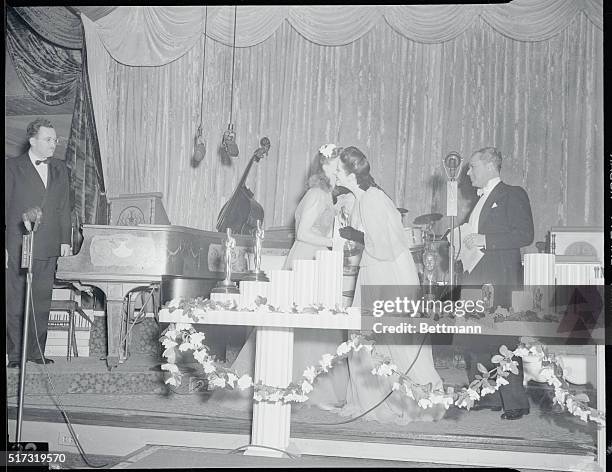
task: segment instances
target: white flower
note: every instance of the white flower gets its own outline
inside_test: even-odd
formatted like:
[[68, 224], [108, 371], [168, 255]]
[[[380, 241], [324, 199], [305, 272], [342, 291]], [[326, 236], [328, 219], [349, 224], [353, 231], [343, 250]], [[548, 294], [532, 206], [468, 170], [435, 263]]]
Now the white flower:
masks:
[[178, 349], [180, 350], [178, 351], [184, 352], [190, 350], [194, 349], [193, 348], [192, 344], [189, 342], [184, 342], [182, 343], [181, 343]]
[[237, 384], [238, 388], [242, 390], [243, 390], [252, 386], [253, 384], [252, 380], [250, 376], [246, 374], [244, 374], [238, 379]]
[[569, 393], [565, 390], [558, 388], [555, 389], [555, 394], [553, 399], [553, 403], [557, 403], [561, 405], [564, 405], [565, 400], [568, 394]]
[[484, 385], [486, 386], [483, 386], [480, 392], [480, 396], [484, 396], [488, 394], [494, 393], [496, 392], [496, 388], [494, 388], [488, 385]]
[[[178, 332], [174, 329], [173, 328], [174, 325], [170, 325], [170, 327], [166, 330], [164, 334], [165, 338], [170, 339], [174, 341], [178, 335]], [[172, 326], [172, 330], [171, 328]]]
[[162, 365], [161, 364], [161, 369], [164, 370], [168, 371], [172, 373], [179, 373], [179, 371], [178, 367], [174, 364], [167, 363]]
[[460, 397], [455, 403], [456, 406], [460, 408], [467, 407], [467, 405], [468, 403], [466, 398], [464, 397]]
[[328, 370], [331, 366], [331, 363], [334, 357], [333, 355], [329, 354], [324, 354], [319, 362], [319, 363], [322, 368], [324, 372], [328, 372]]
[[295, 401], [300, 402], [304, 402], [308, 400], [308, 397], [305, 395], [297, 395], [296, 393], [295, 397]]
[[268, 395], [267, 400], [273, 402], [277, 402], [281, 399], [282, 395], [282, 392], [279, 390], [277, 390], [272, 393]]
[[264, 399], [263, 398], [260, 393], [260, 392], [255, 391], [253, 395], [253, 399], [258, 402], [260, 402]]
[[235, 385], [235, 383], [238, 378], [236, 375], [230, 372], [231, 373], [227, 373], [227, 381], [230, 386], [234, 387]]
[[182, 300], [181, 298], [175, 298], [171, 300], [168, 305], [169, 308], [177, 308], [179, 307]]
[[344, 342], [338, 346], [336, 352], [337, 355], [340, 356], [344, 355], [350, 352], [351, 350], [351, 348], [347, 342]]
[[426, 398], [423, 398], [418, 401], [419, 408], [420, 407], [424, 409], [428, 409], [427, 408], [432, 406], [433, 405], [432, 401]]
[[516, 361], [511, 361], [507, 362], [503, 362], [502, 365], [502, 370], [505, 371], [511, 371], [512, 367], [511, 366], [513, 365], [518, 368], [518, 362]]
[[201, 349], [194, 351], [193, 355], [195, 360], [196, 360], [201, 364], [203, 364], [207, 362], [208, 356], [206, 349]]
[[171, 376], [165, 380], [165, 384], [169, 384], [175, 386], [177, 386], [177, 382], [174, 376]]
[[332, 157], [334, 150], [338, 147], [334, 144], [329, 143], [331, 144], [326, 144], [321, 146], [319, 149], [319, 153], [320, 153], [328, 159]]
[[541, 369], [540, 373], [540, 377], [546, 381], [548, 382], [549, 379], [554, 378], [554, 372], [552, 368], [553, 367], [545, 367]]
[[401, 386], [400, 383], [396, 382], [394, 382], [392, 388], [393, 391], [400, 389]]
[[268, 305], [266, 304], [260, 304], [262, 305], [258, 305], [255, 311], [258, 312], [262, 312], [266, 313], [270, 312], [270, 309]]
[[497, 387], [501, 387], [503, 385], [508, 385], [509, 383], [503, 376], [499, 375], [496, 378], [496, 385]]
[[535, 355], [543, 355], [542, 349], [541, 346], [536, 345], [529, 347], [529, 353]]
[[529, 355], [529, 350], [523, 346], [519, 346], [518, 348], [513, 351], [514, 355], [518, 356], [519, 357], [524, 357], [528, 355]]
[[214, 387], [224, 388], [226, 386], [226, 382], [224, 378], [217, 376], [213, 378], [210, 383]]
[[562, 386], [562, 382], [555, 376], [554, 375], [546, 380], [549, 385], [555, 386], [553, 387], [558, 388]]
[[586, 410], [583, 410], [579, 408], [576, 408], [575, 412], [574, 410], [574, 415], [579, 416], [582, 421], [587, 422], [590, 415], [590, 411]]
[[470, 388], [468, 388], [467, 391], [469, 397], [474, 400], [479, 400], [480, 398], [479, 394], [474, 390]]
[[204, 369], [205, 374], [209, 374], [216, 371], [216, 368], [212, 361], [210, 359], [206, 359], [204, 363], [202, 364]]
[[164, 338], [162, 342], [162, 345], [166, 348], [172, 348], [178, 345], [178, 343], [172, 339], [168, 338]]
[[302, 392], [305, 394], [307, 394], [314, 390], [312, 384], [305, 380], [304, 380], [301, 385]]
[[440, 404], [444, 405], [445, 409], [448, 409], [453, 403], [453, 398], [454, 397], [445, 395], [437, 394], [430, 394], [430, 399], [433, 404]]
[[205, 338], [205, 333], [195, 332], [190, 335], [190, 343], [195, 346], [198, 347], [201, 345]]
[[313, 383], [314, 379], [317, 375], [314, 366], [309, 366], [311, 367], [306, 368], [303, 373], [303, 377], [307, 379], [310, 383]]
[[374, 375], [385, 376], [389, 376], [393, 374], [393, 371], [397, 369], [397, 365], [391, 364], [383, 363], [373, 369], [372, 369], [371, 373]]

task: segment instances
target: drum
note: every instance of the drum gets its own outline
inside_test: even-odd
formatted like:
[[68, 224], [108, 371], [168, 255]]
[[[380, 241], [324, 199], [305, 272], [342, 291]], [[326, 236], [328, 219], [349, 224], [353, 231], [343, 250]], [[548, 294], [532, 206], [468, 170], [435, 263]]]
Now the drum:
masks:
[[410, 247], [421, 246], [424, 244], [423, 235], [423, 231], [421, 227], [416, 226], [404, 227], [409, 240]]

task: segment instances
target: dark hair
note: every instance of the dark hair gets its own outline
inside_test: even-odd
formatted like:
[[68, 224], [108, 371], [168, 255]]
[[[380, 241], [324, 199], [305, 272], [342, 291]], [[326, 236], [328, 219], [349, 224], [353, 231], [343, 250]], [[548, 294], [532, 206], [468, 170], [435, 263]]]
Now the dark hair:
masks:
[[350, 146], [343, 150], [340, 155], [340, 159], [346, 170], [350, 174], [355, 174], [357, 183], [362, 190], [366, 190], [371, 187], [380, 188], [375, 182], [370, 173], [370, 165], [365, 155], [356, 147]]
[[501, 153], [497, 148], [493, 147], [485, 147], [475, 152], [479, 155], [479, 160], [492, 163], [497, 169], [499, 171], [501, 170], [502, 162], [502, 157]]
[[26, 135], [28, 140], [33, 137], [37, 135], [41, 127], [53, 128], [52, 123], [48, 120], [44, 118], [37, 118], [29, 124], [27, 128]]
[[306, 185], [308, 189], [315, 187], [320, 188], [328, 192], [331, 192], [336, 182], [331, 182], [323, 170], [323, 165], [324, 165], [337, 158], [342, 150], [339, 146], [333, 149], [333, 150], [329, 158], [318, 151], [311, 165], [308, 180]]

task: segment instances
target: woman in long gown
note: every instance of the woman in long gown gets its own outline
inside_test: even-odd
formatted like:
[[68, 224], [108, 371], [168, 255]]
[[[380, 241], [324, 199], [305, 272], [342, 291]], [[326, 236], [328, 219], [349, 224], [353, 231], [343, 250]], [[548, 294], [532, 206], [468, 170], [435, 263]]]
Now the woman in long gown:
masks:
[[[389, 286], [405, 286], [406, 290], [416, 295], [419, 283], [418, 274], [402, 224], [400, 214], [391, 200], [375, 183], [370, 174], [370, 165], [361, 151], [353, 146], [343, 150], [340, 156], [337, 184], [350, 189], [356, 197], [351, 223], [358, 226], [342, 228], [339, 233], [344, 238], [361, 242], [364, 247], [352, 306], [360, 306], [362, 287], [366, 285]], [[442, 381], [434, 367], [431, 345], [424, 342], [419, 351], [423, 334], [409, 334], [401, 335], [377, 334], [372, 355], [363, 350], [351, 354], [348, 359], [349, 383], [345, 407], [338, 412], [344, 416], [358, 416], [374, 406], [392, 391], [393, 384], [398, 378], [394, 375], [387, 377], [375, 376], [371, 372], [376, 365], [372, 356], [377, 354], [391, 359], [394, 364], [414, 382], [423, 385], [431, 383], [434, 389], [442, 389]], [[394, 391], [383, 403], [366, 415], [365, 419], [404, 424], [414, 421], [434, 421], [441, 418], [445, 412], [443, 405], [435, 405], [431, 408], [423, 409], [418, 406], [417, 402], [399, 391]]]
[[[332, 246], [332, 234], [335, 212], [332, 199], [332, 191], [335, 185], [338, 157], [341, 149], [331, 143], [320, 147], [313, 164], [307, 184], [308, 188], [295, 210], [295, 241], [288, 255], [283, 268], [287, 270], [292, 269], [293, 260], [314, 260], [317, 250], [324, 250]], [[337, 346], [345, 340], [344, 331], [336, 330], [296, 329], [294, 333], [293, 380], [301, 380], [304, 370], [311, 365], [317, 366], [322, 354], [335, 354]], [[348, 379], [346, 361], [334, 366], [333, 370], [316, 378], [313, 386], [314, 390], [308, 394], [309, 399], [305, 404], [328, 410], [344, 404]], [[252, 388], [242, 391], [225, 389], [214, 393], [208, 402], [217, 402], [221, 405], [233, 409], [250, 411], [252, 407]], [[255, 345], [255, 330], [252, 330], [232, 366], [236, 373], [254, 375]]]

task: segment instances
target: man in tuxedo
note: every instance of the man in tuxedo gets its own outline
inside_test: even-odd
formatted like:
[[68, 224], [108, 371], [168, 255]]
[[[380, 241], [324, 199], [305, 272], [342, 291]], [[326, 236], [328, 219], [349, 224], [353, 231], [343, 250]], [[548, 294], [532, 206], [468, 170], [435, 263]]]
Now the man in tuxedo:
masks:
[[[533, 220], [529, 199], [524, 189], [518, 186], [511, 186], [501, 181], [500, 176], [502, 161], [501, 153], [494, 147], [486, 147], [475, 152], [470, 158], [468, 174], [474, 187], [478, 189], [479, 198], [469, 217], [469, 224], [479, 232], [467, 235], [462, 239], [467, 248], [479, 247], [484, 254], [472, 271], [464, 276], [464, 285], [473, 285], [494, 284], [494, 306], [511, 307], [511, 295], [513, 289], [519, 289], [523, 280], [520, 248], [532, 243], [534, 236]], [[489, 408], [495, 411], [503, 410], [502, 419], [518, 419], [529, 412], [529, 403], [523, 384], [522, 363], [519, 358], [519, 375], [510, 374], [507, 378], [509, 385], [504, 385], [494, 394], [485, 395], [475, 409]], [[469, 350], [465, 353], [470, 381], [477, 375], [477, 363], [481, 363], [489, 370], [493, 368], [491, 357], [498, 352], [499, 345], [505, 344], [510, 350], [516, 349], [517, 337], [507, 336], [493, 336], [481, 335], [476, 338], [472, 337]]]
[[43, 213], [34, 235], [32, 290], [32, 301], [27, 350], [27, 359], [40, 364], [54, 362], [44, 358], [49, 313], [56, 265], [58, 256], [68, 256], [71, 252], [70, 240], [71, 230], [69, 195], [70, 184], [68, 168], [62, 160], [52, 158], [57, 144], [57, 136], [52, 124], [46, 119], [38, 118], [27, 126], [27, 136], [30, 146], [27, 152], [16, 158], [5, 159], [5, 230], [6, 252], [6, 316], [8, 367], [18, 367], [21, 354], [23, 319], [25, 311], [26, 269], [21, 268], [22, 236], [27, 233], [23, 214], [38, 207]]

